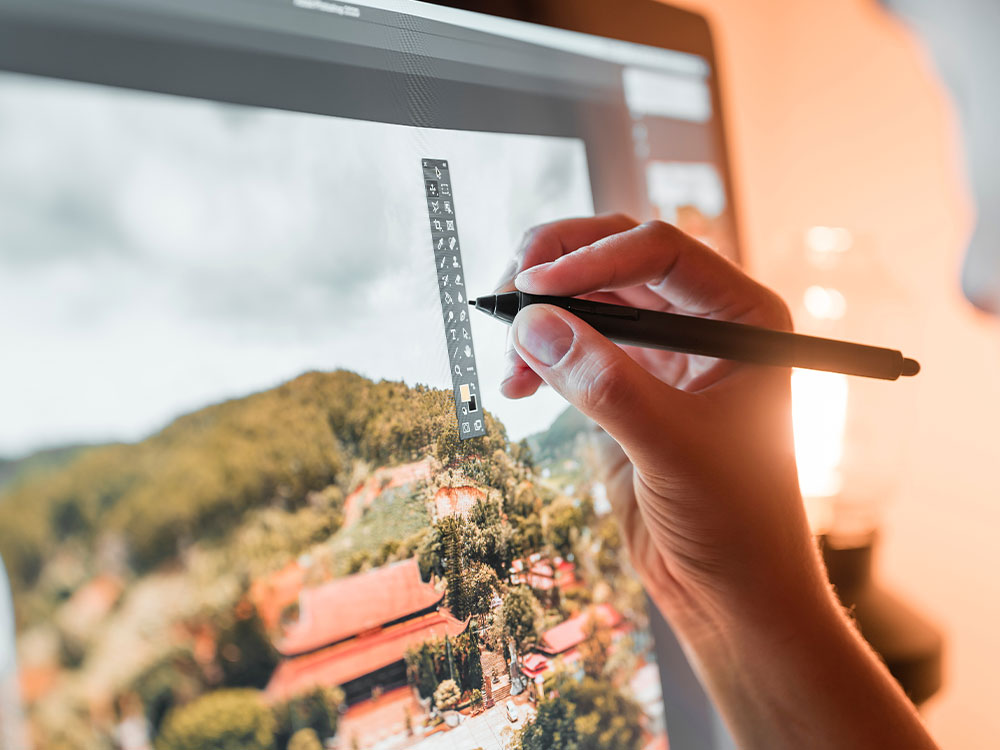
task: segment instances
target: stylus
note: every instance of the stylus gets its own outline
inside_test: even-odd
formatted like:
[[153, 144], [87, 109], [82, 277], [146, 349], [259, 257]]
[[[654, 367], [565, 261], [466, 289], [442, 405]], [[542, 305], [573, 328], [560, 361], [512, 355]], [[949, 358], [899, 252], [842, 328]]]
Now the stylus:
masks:
[[578, 298], [535, 295], [517, 291], [480, 297], [468, 303], [495, 318], [511, 323], [520, 310], [531, 304], [550, 304], [569, 311], [617, 343], [764, 365], [805, 368], [895, 381], [901, 376], [915, 376], [920, 370], [919, 363], [896, 350], [791, 333], [743, 324], [608, 304]]

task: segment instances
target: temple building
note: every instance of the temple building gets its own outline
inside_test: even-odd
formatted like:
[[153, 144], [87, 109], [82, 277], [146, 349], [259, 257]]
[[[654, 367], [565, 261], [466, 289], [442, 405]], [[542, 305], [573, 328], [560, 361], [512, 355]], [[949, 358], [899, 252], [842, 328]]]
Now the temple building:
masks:
[[599, 604], [559, 624], [543, 633], [533, 653], [529, 654], [523, 659], [522, 670], [532, 680], [538, 681], [551, 667], [557, 656], [566, 667], [582, 667], [579, 646], [587, 637], [587, 624], [593, 617], [608, 628], [614, 643], [632, 627], [615, 608], [608, 604]]
[[275, 642], [275, 647], [284, 658], [275, 671], [266, 689], [269, 696], [275, 699], [286, 699], [318, 685], [339, 685], [345, 692], [347, 703], [369, 698], [375, 688], [387, 690], [405, 685], [407, 680], [404, 658], [407, 649], [429, 640], [458, 636], [466, 630], [468, 623], [455, 619], [442, 604], [444, 593], [421, 579], [417, 560], [413, 558], [301, 590], [299, 598], [299, 616]]

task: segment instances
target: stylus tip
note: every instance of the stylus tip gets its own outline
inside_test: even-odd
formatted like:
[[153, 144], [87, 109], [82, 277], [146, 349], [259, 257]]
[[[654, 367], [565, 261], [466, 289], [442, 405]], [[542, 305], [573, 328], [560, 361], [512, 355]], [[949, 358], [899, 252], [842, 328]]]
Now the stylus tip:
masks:
[[920, 363], [913, 359], [904, 358], [901, 373], [902, 376], [914, 376], [920, 372]]

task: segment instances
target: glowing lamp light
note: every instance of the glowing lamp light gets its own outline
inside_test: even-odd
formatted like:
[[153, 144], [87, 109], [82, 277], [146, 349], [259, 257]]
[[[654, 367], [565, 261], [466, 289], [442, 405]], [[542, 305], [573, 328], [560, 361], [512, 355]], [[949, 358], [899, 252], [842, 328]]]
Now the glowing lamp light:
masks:
[[795, 451], [801, 492], [805, 498], [826, 498], [836, 496], [843, 488], [841, 465], [843, 459], [848, 403], [848, 388], [847, 377], [840, 374], [796, 369], [792, 375], [792, 409]]

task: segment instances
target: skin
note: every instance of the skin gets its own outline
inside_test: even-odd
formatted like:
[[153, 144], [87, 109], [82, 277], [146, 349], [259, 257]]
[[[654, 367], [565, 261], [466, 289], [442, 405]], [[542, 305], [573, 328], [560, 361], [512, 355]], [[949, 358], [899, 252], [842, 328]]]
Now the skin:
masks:
[[[773, 750], [786, 748], [919, 749], [936, 747], [912, 706], [856, 630], [831, 591], [805, 517], [798, 486], [791, 427], [790, 371], [644, 349], [618, 347], [567, 311], [536, 304], [518, 313], [508, 337], [507, 370], [501, 389], [508, 398], [528, 398], [545, 382], [599, 425], [600, 468], [633, 564], [650, 594], [674, 630], [741, 747]], [[497, 290], [572, 296], [788, 330], [792, 323], [784, 301], [718, 254], [664, 222], [638, 224], [624, 215], [558, 221], [530, 231]]]

